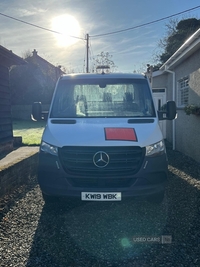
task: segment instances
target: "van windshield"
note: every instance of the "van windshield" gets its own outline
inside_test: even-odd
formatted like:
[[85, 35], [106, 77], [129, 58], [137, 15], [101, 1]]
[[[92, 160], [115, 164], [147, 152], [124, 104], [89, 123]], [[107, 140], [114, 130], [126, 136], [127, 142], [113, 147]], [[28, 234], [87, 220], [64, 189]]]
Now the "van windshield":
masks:
[[66, 118], [89, 117], [155, 117], [155, 112], [151, 93], [147, 81], [143, 79], [107, 79], [85, 79], [61, 80], [58, 85], [53, 102], [50, 117], [53, 118]]

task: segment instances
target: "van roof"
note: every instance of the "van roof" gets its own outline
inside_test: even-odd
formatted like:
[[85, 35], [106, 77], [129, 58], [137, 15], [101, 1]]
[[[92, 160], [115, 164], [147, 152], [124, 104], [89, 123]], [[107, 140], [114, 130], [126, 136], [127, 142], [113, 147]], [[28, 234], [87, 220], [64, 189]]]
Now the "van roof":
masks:
[[62, 80], [75, 79], [102, 79], [100, 78], [105, 79], [105, 78], [112, 79], [118, 78], [133, 79], [146, 79], [146, 76], [142, 74], [128, 73], [99, 73], [101, 74], [95, 73], [77, 73], [75, 74], [69, 74], [61, 76], [60, 80], [61, 78]]

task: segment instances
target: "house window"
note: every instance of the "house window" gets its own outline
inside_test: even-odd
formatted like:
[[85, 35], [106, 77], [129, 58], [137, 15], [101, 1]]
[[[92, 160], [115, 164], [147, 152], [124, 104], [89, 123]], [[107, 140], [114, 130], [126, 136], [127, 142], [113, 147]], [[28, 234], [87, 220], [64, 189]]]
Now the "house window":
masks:
[[178, 100], [177, 102], [179, 107], [186, 107], [184, 106], [188, 105], [189, 93], [189, 81], [188, 77], [186, 77], [178, 81]]

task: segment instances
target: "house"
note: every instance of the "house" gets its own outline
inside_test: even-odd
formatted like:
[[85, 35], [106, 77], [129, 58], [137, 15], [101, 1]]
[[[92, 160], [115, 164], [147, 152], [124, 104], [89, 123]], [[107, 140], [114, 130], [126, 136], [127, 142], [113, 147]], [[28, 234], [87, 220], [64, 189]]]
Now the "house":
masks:
[[33, 55], [27, 58], [27, 61], [30, 61], [35, 64], [39, 66], [40, 68], [40, 73], [41, 75], [38, 75], [38, 78], [42, 83], [42, 74], [48, 74], [48, 75], [53, 81], [57, 81], [60, 76], [66, 73], [61, 70], [61, 66], [57, 66], [57, 67], [52, 64], [38, 55], [38, 53], [35, 48], [32, 53]]
[[31, 118], [32, 102], [42, 102], [44, 110], [46, 109], [45, 105], [49, 106], [52, 98], [56, 83], [59, 77], [65, 73], [61, 70], [61, 66], [55, 66], [43, 58], [39, 56], [37, 51], [34, 49], [32, 53], [28, 55], [25, 59], [28, 64], [25, 66], [16, 66], [10, 71], [11, 91], [12, 114], [14, 119], [24, 119], [28, 120]]
[[189, 156], [200, 163], [200, 116], [192, 114], [191, 115], [187, 115], [184, 108], [189, 105], [195, 105], [200, 106], [200, 28], [162, 65], [159, 71], [153, 72], [152, 87], [156, 102], [158, 106], [163, 104], [163, 99], [176, 101], [177, 109], [177, 119], [171, 122], [169, 121], [166, 122], [166, 139], [173, 144], [173, 148]]
[[0, 45], [0, 155], [7, 152], [11, 151], [13, 148], [13, 136], [12, 125], [11, 108], [9, 80], [9, 68], [13, 65], [17, 65], [26, 64], [26, 63], [23, 59], [16, 55], [11, 51]]

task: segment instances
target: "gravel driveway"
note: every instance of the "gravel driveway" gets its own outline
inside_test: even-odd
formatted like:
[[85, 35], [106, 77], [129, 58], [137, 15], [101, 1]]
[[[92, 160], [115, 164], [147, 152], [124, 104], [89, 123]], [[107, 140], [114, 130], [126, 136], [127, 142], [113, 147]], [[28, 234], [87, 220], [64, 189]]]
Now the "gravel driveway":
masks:
[[168, 150], [169, 164], [169, 184], [164, 202], [160, 205], [151, 204], [145, 201], [128, 200], [120, 203], [102, 203], [90, 202], [86, 203], [72, 202], [68, 206], [65, 201], [61, 204], [55, 203], [50, 206], [44, 205], [40, 190], [34, 177], [24, 186], [15, 191], [12, 195], [1, 200], [0, 235], [0, 266], [16, 266], [67, 267], [80, 267], [85, 266], [89, 267], [112, 266], [132, 267], [137, 266], [200, 266], [200, 165], [178, 152]]

